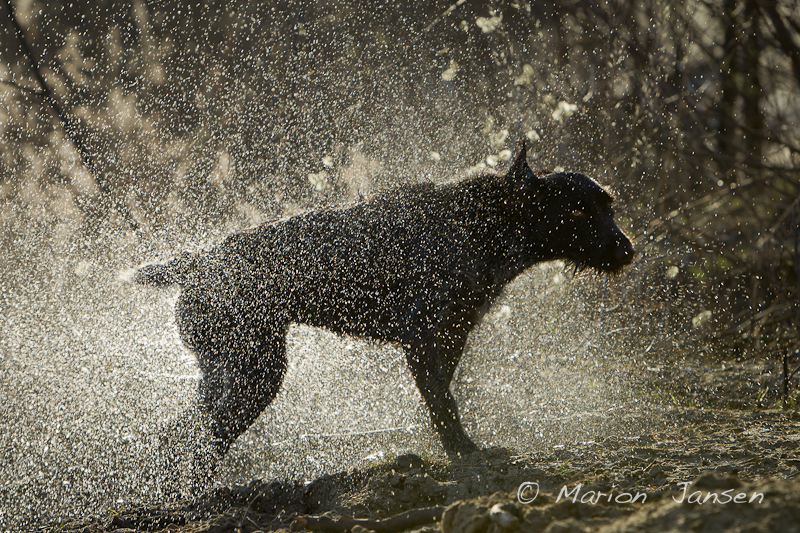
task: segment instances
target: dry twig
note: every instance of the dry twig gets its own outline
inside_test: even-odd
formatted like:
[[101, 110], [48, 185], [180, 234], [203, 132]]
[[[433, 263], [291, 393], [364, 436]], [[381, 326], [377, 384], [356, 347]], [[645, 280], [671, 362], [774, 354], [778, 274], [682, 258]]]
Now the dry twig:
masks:
[[296, 518], [292, 524], [292, 530], [296, 531], [302, 529], [314, 531], [339, 532], [343, 533], [351, 530], [354, 526], [358, 525], [378, 533], [395, 533], [440, 520], [445, 508], [437, 505], [437, 507], [410, 510], [386, 519], [357, 519], [348, 517], [334, 518], [327, 516], [304, 516]]

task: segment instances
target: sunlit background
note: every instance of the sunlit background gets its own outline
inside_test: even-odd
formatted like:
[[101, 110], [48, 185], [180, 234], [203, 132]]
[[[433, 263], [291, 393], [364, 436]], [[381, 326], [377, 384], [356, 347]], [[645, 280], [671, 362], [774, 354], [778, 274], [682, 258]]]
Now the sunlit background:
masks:
[[[454, 385], [467, 432], [484, 446], [505, 446], [522, 453], [617, 435], [637, 435], [661, 424], [653, 395], [642, 388], [650, 362], [689, 352], [707, 363], [724, 356], [775, 361], [797, 344], [800, 316], [799, 101], [800, 13], [785, 1], [763, 6], [741, 0], [682, 2], [448, 2], [128, 2], [48, 2], [25, 0], [10, 3], [41, 74], [69, 121], [66, 127], [48, 104], [14, 29], [7, 4], [0, 4], [0, 420], [0, 530], [12, 529], [129, 506], [156, 497], [150, 450], [159, 431], [193, 401], [199, 375], [192, 355], [180, 342], [172, 313], [176, 291], [125, 285], [116, 278], [124, 268], [213, 245], [230, 232], [318, 207], [344, 205], [398, 184], [449, 181], [483, 169], [504, 168], [516, 144], [525, 137], [534, 168], [585, 172], [613, 189], [618, 199], [618, 221], [637, 246], [637, 262], [617, 279], [578, 275], [558, 264], [536, 266], [514, 283], [471, 337]], [[444, 457], [399, 350], [296, 325], [288, 338], [290, 368], [282, 393], [228, 455], [218, 483], [244, 483], [255, 478], [300, 480], [373, 463], [406, 451]]]

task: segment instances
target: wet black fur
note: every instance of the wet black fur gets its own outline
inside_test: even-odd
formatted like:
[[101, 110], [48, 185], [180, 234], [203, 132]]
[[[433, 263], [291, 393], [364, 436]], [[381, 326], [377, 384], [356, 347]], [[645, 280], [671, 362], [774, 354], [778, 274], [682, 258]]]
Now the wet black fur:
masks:
[[291, 322], [327, 328], [335, 332], [400, 344], [446, 452], [451, 455], [477, 450], [463, 429], [449, 386], [469, 333], [506, 284], [535, 263], [563, 258], [578, 267], [616, 274], [633, 259], [633, 245], [613, 221], [612, 197], [593, 180], [579, 173], [556, 173], [540, 179], [529, 168], [523, 146], [506, 174], [487, 174], [440, 186], [427, 184], [405, 187], [351, 207], [312, 212], [233, 234], [207, 253], [185, 254], [163, 264], [144, 266], [133, 279], [142, 284], [182, 286], [176, 312], [181, 339], [196, 353], [203, 376], [199, 392], [201, 410], [212, 419], [214, 442], [220, 455], [248, 428], [278, 393], [286, 370], [285, 333]]

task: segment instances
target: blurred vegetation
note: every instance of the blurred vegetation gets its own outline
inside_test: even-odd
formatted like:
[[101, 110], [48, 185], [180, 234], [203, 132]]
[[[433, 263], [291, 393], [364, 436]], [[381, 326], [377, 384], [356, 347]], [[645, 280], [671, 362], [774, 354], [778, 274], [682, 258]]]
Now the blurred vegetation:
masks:
[[355, 200], [377, 189], [412, 180], [449, 180], [478, 165], [501, 166], [520, 137], [530, 138], [536, 166], [586, 171], [617, 190], [622, 219], [642, 255], [627, 298], [644, 314], [660, 321], [667, 312], [672, 326], [710, 333], [756, 353], [782, 353], [798, 342], [800, 322], [800, 171], [800, 8], [795, 1], [755, 2], [751, 0], [484, 2], [474, 0], [376, 3], [361, 0], [244, 2], [246, 1], [13, 1], [20, 25], [60, 105], [75, 119], [99, 174], [91, 176], [43, 98], [13, 32], [7, 8], [0, 13], [0, 211], [4, 255], [38, 235], [74, 242], [106, 232], [119, 240], [132, 238], [126, 216], [136, 221], [138, 239], [152, 239], [160, 250], [176, 250], [211, 233], [239, 228], [304, 208]]

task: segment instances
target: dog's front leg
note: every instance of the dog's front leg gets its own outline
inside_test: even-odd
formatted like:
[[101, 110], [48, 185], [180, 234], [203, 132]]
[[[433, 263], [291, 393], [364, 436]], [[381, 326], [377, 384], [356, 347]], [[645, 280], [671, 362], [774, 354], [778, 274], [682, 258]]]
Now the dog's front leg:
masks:
[[479, 449], [468, 436], [462, 427], [456, 402], [449, 389], [448, 381], [439, 352], [439, 345], [435, 337], [427, 338], [423, 336], [410, 345], [406, 345], [406, 354], [407, 362], [421, 394], [430, 413], [434, 428], [439, 435], [446, 453], [451, 457], [468, 454]]

